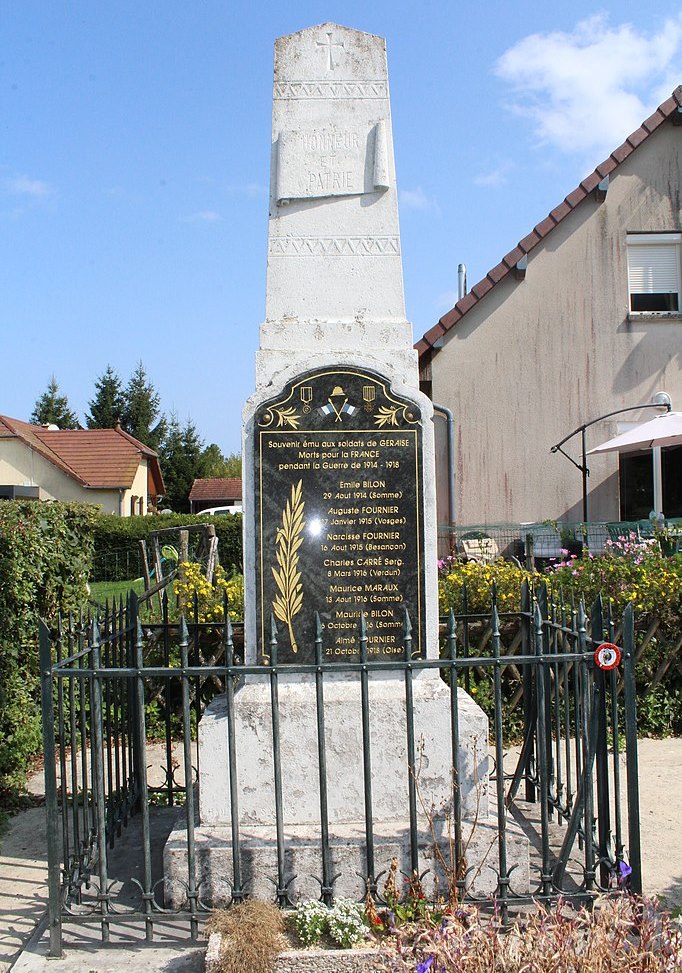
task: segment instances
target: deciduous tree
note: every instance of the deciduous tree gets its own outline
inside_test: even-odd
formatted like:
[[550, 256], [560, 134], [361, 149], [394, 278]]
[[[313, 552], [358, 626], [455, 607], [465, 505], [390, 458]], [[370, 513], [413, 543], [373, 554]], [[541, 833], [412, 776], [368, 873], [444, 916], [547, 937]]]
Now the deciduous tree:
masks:
[[242, 469], [242, 464], [241, 455], [234, 453], [225, 456], [217, 444], [211, 443], [203, 450], [204, 468], [203, 477], [216, 478], [220, 478], [241, 477]]

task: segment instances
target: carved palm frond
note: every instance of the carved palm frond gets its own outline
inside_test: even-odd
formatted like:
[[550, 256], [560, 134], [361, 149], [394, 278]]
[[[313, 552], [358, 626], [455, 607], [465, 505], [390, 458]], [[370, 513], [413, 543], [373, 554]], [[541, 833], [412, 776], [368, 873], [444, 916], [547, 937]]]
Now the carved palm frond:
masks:
[[387, 425], [397, 426], [398, 424], [397, 415], [400, 408], [393, 406], [380, 406], [377, 413], [374, 418], [378, 426], [381, 428]]
[[296, 653], [298, 648], [293, 630], [293, 619], [300, 612], [303, 601], [303, 594], [298, 552], [303, 540], [303, 519], [304, 501], [302, 497], [302, 479], [292, 486], [290, 498], [286, 502], [282, 517], [282, 527], [277, 529], [276, 542], [276, 554], [277, 566], [271, 568], [278, 592], [272, 604], [276, 618], [287, 625], [293, 653]]
[[292, 406], [286, 409], [275, 409], [273, 410], [277, 416], [277, 426], [281, 428], [288, 426], [295, 429], [298, 428], [300, 420], [300, 416], [297, 412], [296, 408]]

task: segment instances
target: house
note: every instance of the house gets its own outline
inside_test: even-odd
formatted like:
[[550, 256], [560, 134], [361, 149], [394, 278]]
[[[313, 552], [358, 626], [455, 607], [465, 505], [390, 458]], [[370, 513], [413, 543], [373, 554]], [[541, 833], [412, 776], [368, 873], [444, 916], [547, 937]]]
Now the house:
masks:
[[237, 511], [241, 511], [242, 495], [242, 478], [198, 478], [194, 480], [189, 496], [190, 506], [190, 512], [194, 514], [217, 507], [235, 507]]
[[44, 500], [77, 501], [101, 506], [104, 512], [123, 516], [146, 514], [165, 491], [157, 453], [120, 429], [62, 430], [52, 426], [37, 426], [5, 416], [0, 416], [0, 497], [32, 496]]
[[[417, 342], [422, 387], [433, 400], [451, 410], [454, 420], [455, 515], [458, 525], [553, 520], [578, 523], [582, 518], [582, 474], [552, 447], [580, 425], [618, 409], [629, 410], [586, 429], [586, 450], [655, 415], [655, 409], [631, 409], [651, 401], [657, 391], [668, 392], [674, 409], [682, 408], [682, 87], [678, 89], [634, 132]], [[589, 456], [588, 507], [591, 522], [646, 518], [653, 504], [651, 453]], [[663, 510], [666, 516], [682, 516], [682, 448], [663, 449]], [[437, 420], [439, 523], [447, 523], [448, 484], [445, 423]], [[564, 450], [581, 465], [581, 436], [566, 442]]]

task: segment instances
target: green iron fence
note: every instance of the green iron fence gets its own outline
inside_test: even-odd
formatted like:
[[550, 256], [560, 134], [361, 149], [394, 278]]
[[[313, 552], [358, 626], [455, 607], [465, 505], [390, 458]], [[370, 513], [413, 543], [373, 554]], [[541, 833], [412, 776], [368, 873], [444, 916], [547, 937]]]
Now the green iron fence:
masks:
[[[153, 629], [141, 626], [135, 596], [85, 623], [64, 620], [55, 632], [40, 626], [49, 872], [49, 924], [52, 955], [60, 954], [65, 924], [96, 924], [105, 943], [114, 929], [141, 926], [150, 942], [171, 918], [194, 941], [201, 935], [201, 922], [212, 909], [196, 846], [198, 749], [192, 726], [214, 693], [225, 692], [229, 773], [231, 872], [226, 877], [231, 902], [240, 902], [249, 892], [243, 866], [244, 842], [239, 823], [239, 739], [234, 725], [235, 697], [245, 676], [268, 684], [273, 747], [274, 837], [273, 897], [283, 908], [293, 904], [283, 819], [283, 795], [288, 785], [281, 772], [278, 679], [293, 672], [308, 675], [309, 705], [317, 717], [318, 745], [320, 899], [332, 902], [336, 880], [329, 824], [324, 691], [326, 680], [341, 673], [356, 683], [362, 706], [362, 753], [364, 882], [381, 901], [381, 875], [377, 873], [373, 801], [374, 766], [369, 691], [373, 680], [392, 673], [404, 686], [405, 724], [395, 730], [403, 735], [407, 805], [395, 814], [409, 822], [409, 847], [403, 867], [405, 875], [422, 874], [423, 850], [417, 818], [417, 743], [413, 712], [413, 682], [423, 670], [438, 671], [449, 685], [452, 774], [451, 804], [457, 898], [481, 900], [465, 862], [468, 823], [461, 806], [459, 686], [487, 684], [495, 835], [495, 889], [484, 899], [505, 914], [516, 905], [565, 897], [588, 902], [601, 891], [624, 885], [641, 892], [633, 614], [629, 607], [622, 620], [621, 667], [607, 672], [595, 666], [595, 651], [603, 641], [613, 642], [614, 622], [598, 601], [587, 616], [583, 608], [551, 608], [544, 587], [533, 593], [524, 585], [520, 613], [499, 614], [494, 599], [489, 616], [450, 616], [443, 620], [443, 642], [440, 659], [412, 658], [410, 619], [405, 615], [404, 656], [380, 662], [368, 657], [365, 618], [359, 621], [356, 656], [330, 663], [323, 654], [320, 616], [312, 619], [311, 662], [292, 665], [278, 664], [278, 631], [273, 618], [268, 666], [246, 666], [236, 659], [231, 625], [174, 624], [167, 619]], [[180, 817], [187, 851], [182, 896], [171, 908], [164, 898], [166, 884], [159, 863], [157, 825], [160, 815]], [[530, 888], [516, 889], [508, 842], [512, 819], [524, 825], [532, 843]], [[166, 713], [154, 732], [164, 757], [161, 779], [149, 778], [149, 700], [165, 699]], [[131, 827], [137, 827], [137, 859], [115, 859]], [[514, 708], [521, 711], [519, 745], [512, 749], [504, 734]], [[477, 646], [475, 632], [489, 630], [484, 649]]]

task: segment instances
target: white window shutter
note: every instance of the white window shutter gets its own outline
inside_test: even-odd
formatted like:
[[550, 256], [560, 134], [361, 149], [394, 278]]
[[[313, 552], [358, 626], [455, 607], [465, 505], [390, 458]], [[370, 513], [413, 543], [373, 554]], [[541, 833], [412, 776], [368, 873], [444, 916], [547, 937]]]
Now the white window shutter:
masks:
[[630, 293], [680, 293], [680, 250], [678, 244], [660, 244], [628, 244], [628, 269]]

